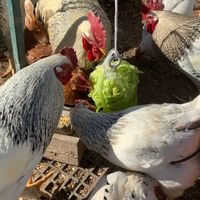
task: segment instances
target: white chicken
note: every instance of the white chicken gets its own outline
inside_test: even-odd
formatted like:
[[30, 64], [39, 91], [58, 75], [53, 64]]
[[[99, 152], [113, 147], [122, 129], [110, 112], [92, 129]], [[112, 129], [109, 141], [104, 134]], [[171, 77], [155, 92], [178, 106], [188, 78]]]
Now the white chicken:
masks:
[[162, 191], [162, 189], [159, 183], [155, 180], [147, 175], [141, 173], [135, 172], [124, 172], [119, 171], [106, 175], [104, 175], [97, 184], [88, 199], [89, 200], [121, 200], [164, 200], [166, 196], [165, 195]]
[[143, 0], [143, 3], [147, 5], [153, 3], [155, 6], [155, 3], [162, 4], [163, 4], [163, 10], [165, 10], [181, 14], [188, 16], [192, 16], [193, 14], [193, 9], [196, 1], [194, 0]]
[[200, 95], [197, 98], [190, 102], [183, 104], [157, 104], [131, 107], [131, 108], [118, 112], [106, 113], [101, 112], [97, 113], [88, 109], [82, 104], [78, 104], [70, 113], [71, 122], [74, 129], [88, 148], [100, 154], [111, 162], [125, 169], [142, 172], [147, 174], [159, 181], [162, 186], [164, 192], [168, 197], [173, 199], [181, 195], [185, 189], [192, 186], [200, 175], [200, 154], [198, 154], [200, 147]]
[[63, 50], [63, 55], [58, 54], [42, 59], [27, 67], [21, 70], [8, 80], [4, 85], [0, 87], [0, 97], [1, 101], [0, 108], [0, 178], [0, 200], [14, 200], [18, 199], [34, 169], [40, 160], [50, 141], [57, 124], [64, 105], [64, 97], [62, 83], [64, 84], [70, 80], [71, 75], [71, 70], [74, 66], [70, 56], [71, 53], [66, 53], [70, 50]]
[[194, 9], [195, 0], [163, 0], [164, 8], [164, 10], [170, 11], [181, 14], [188, 16], [192, 16], [193, 14], [193, 7]]
[[91, 68], [96, 62], [100, 62], [103, 58], [105, 56], [106, 52], [110, 50], [111, 42], [111, 25], [109, 20], [105, 13], [99, 4], [97, 0], [52, 0], [51, 2], [47, 0], [39, 0], [36, 9], [37, 16], [41, 18], [44, 24], [47, 28], [48, 33], [50, 42], [52, 46], [53, 52], [58, 52], [60, 48], [64, 46], [73, 47], [77, 54], [78, 62], [79, 67], [83, 68], [87, 70]]
[[175, 13], [167, 11], [156, 10], [152, 10], [144, 6], [142, 10], [143, 15], [144, 29], [143, 33], [142, 40], [136, 52], [137, 57], [138, 59], [141, 55], [145, 55], [158, 58], [163, 64], [171, 64], [173, 67], [177, 65], [179, 70], [183, 71], [200, 89], [200, 58], [199, 60], [200, 52], [200, 18], [192, 16], [190, 17], [185, 16]]

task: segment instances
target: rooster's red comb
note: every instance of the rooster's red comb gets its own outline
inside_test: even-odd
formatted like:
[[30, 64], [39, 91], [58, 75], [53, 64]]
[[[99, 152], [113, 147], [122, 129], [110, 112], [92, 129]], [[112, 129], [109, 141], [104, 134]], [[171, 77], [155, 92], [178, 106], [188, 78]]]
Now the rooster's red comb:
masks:
[[145, 23], [145, 21], [149, 12], [155, 10], [163, 10], [164, 8], [163, 0], [145, 0], [144, 4], [143, 4], [141, 9], [142, 23]]
[[[146, 0], [144, 3], [145, 7], [149, 9], [150, 10], [163, 10], [164, 8], [163, 0]], [[143, 6], [142, 9], [143, 10], [145, 11], [147, 9], [144, 10]], [[145, 12], [144, 13], [145, 15]]]
[[65, 47], [58, 52], [63, 55], [68, 57], [71, 62], [71, 63], [74, 68], [78, 66], [77, 65], [78, 62], [75, 50], [73, 48]]
[[88, 21], [89, 21], [91, 26], [91, 30], [93, 34], [95, 40], [98, 46], [98, 47], [103, 48], [105, 48], [106, 42], [106, 32], [99, 16], [95, 15], [91, 10], [89, 13], [88, 11]]

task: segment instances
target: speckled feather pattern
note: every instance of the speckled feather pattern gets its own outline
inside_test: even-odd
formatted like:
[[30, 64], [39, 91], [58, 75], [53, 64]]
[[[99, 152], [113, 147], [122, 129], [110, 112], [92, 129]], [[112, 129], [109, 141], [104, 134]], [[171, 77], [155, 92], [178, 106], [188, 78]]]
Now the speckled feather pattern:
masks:
[[195, 39], [200, 38], [200, 18], [196, 17], [189, 17], [166, 11], [154, 11], [157, 16], [158, 16], [159, 20], [159, 21], [155, 30], [153, 34], [153, 38], [158, 47], [159, 47], [165, 56], [172, 61], [176, 63], [180, 58], [186, 54], [186, 48], [190, 48], [191, 44], [191, 43], [195, 41]]
[[13, 144], [17, 145], [30, 142], [32, 151], [40, 150], [41, 148], [45, 150], [51, 138], [53, 130], [56, 126], [63, 107], [64, 103], [63, 89], [60, 82], [56, 77], [53, 70], [53, 66], [59, 65], [60, 63], [64, 63], [67, 61], [61, 57], [61, 60], [59, 60], [60, 55], [55, 55], [50, 58], [46, 58], [39, 61], [20, 71], [14, 76], [5, 83], [0, 89], [0, 97], [1, 101], [0, 108], [0, 127], [4, 128], [8, 131], [5, 133], [0, 133], [1, 134], [7, 134], [7, 136], [13, 140]]

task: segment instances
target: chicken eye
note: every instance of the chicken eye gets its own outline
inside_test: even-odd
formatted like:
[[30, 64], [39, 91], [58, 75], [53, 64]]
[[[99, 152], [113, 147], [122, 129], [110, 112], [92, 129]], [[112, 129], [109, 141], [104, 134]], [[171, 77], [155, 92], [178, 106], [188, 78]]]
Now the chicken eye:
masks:
[[55, 70], [59, 73], [61, 73], [63, 71], [61, 67], [55, 67]]

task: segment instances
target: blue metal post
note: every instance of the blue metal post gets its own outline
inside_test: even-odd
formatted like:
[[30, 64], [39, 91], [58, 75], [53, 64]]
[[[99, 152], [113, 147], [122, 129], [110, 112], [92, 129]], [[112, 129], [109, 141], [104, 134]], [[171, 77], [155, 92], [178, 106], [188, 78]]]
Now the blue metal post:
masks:
[[20, 4], [20, 0], [6, 0], [7, 2], [7, 7], [9, 22], [10, 31], [12, 47], [13, 57], [13, 59], [16, 71], [18, 71], [26, 65], [25, 51], [24, 40], [24, 35], [22, 23], [21, 11]]

